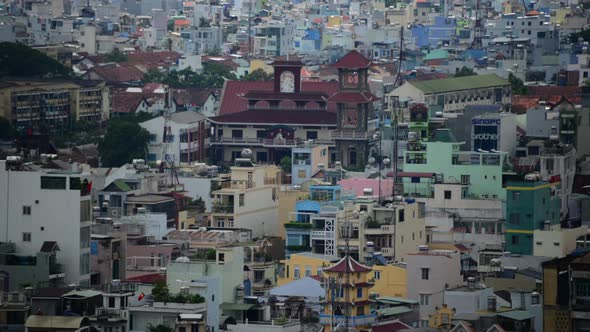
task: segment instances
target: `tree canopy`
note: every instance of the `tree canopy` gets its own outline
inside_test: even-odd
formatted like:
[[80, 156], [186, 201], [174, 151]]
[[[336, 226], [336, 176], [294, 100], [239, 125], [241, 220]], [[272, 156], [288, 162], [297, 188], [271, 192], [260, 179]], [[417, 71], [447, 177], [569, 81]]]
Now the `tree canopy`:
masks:
[[41, 52], [21, 44], [6, 42], [0, 43], [0, 77], [4, 76], [21, 77], [50, 78], [65, 78], [70, 77], [72, 73], [71, 69], [66, 67], [58, 61], [48, 56]]
[[150, 133], [136, 123], [123, 119], [114, 119], [109, 122], [106, 134], [99, 143], [98, 148], [102, 165], [106, 167], [118, 167], [127, 163], [131, 162], [132, 159], [146, 159], [148, 141], [150, 138]]
[[454, 76], [457, 77], [473, 76], [477, 75], [472, 68], [469, 68], [465, 66], [464, 65], [461, 69], [457, 70]]
[[262, 69], [259, 68], [244, 76], [241, 79], [245, 81], [268, 81], [273, 80], [273, 75], [269, 74]]
[[176, 71], [174, 70], [169, 73], [163, 73], [156, 70], [149, 70], [144, 76], [144, 83], [155, 82], [166, 84], [173, 88], [185, 88], [189, 87], [208, 88], [221, 88], [226, 80], [235, 80], [236, 78], [235, 74], [231, 72], [229, 68], [221, 64], [206, 62], [208, 63], [203, 63], [203, 71], [198, 73], [187, 68], [180, 71]]
[[5, 140], [10, 140], [16, 138], [17, 134], [17, 133], [15, 129], [11, 124], [9, 120], [3, 117], [0, 117], [0, 139]]
[[527, 88], [522, 80], [511, 73], [510, 72], [508, 79], [511, 85], [512, 91], [513, 94], [522, 95], [524, 95], [528, 93], [528, 89]]
[[117, 48], [114, 48], [113, 50], [105, 55], [105, 58], [107, 62], [124, 62], [128, 61], [128, 56]]

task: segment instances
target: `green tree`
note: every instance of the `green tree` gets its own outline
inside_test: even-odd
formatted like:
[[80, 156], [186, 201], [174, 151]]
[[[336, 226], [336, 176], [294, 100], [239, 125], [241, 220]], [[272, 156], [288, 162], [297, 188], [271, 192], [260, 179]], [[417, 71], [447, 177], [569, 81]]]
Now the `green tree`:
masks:
[[522, 80], [511, 73], [510, 72], [508, 79], [511, 85], [513, 95], [514, 94], [521, 95], [525, 95], [529, 92], [527, 88]]
[[190, 202], [189, 203], [189, 208], [196, 210], [200, 212], [204, 212], [206, 208], [205, 209], [205, 204], [204, 200], [200, 197], [197, 197], [199, 198], [193, 200]]
[[171, 38], [167, 38], [166, 41], [167, 48], [171, 53], [173, 46], [173, 40]]
[[151, 324], [149, 324], [148, 327], [148, 332], [174, 332], [174, 329], [170, 327], [160, 324], [159, 324], [155, 326]]
[[469, 68], [465, 66], [461, 67], [463, 68], [457, 70], [454, 76], [457, 77], [473, 76], [477, 75], [472, 68]]
[[569, 39], [570, 43], [577, 43], [581, 40], [580, 39], [583, 41], [590, 41], [590, 29], [585, 29], [579, 32], [569, 34]]
[[290, 157], [288, 156], [284, 156], [280, 161], [281, 168], [285, 174], [291, 173], [292, 163], [292, 161]]
[[1, 117], [0, 118], [0, 139], [5, 140], [11, 140], [17, 137], [17, 132], [15, 128], [13, 127], [8, 119]]
[[114, 48], [113, 50], [105, 55], [105, 58], [107, 62], [124, 62], [128, 61], [128, 57], [125, 53], [121, 52], [118, 48]]
[[240, 80], [247, 81], [268, 81], [273, 80], [273, 75], [269, 74], [263, 70], [264, 69], [259, 68], [248, 74], [243, 76]]
[[219, 48], [216, 48], [208, 50], [204, 53], [208, 56], [220, 56], [221, 54], [221, 50]]
[[168, 302], [170, 295], [170, 293], [165, 280], [159, 279], [155, 282], [154, 288], [153, 286], [151, 293], [154, 299], [154, 301], [159, 302]]
[[0, 43], [0, 77], [6, 76], [17, 77], [55, 78], [67, 78], [72, 75], [72, 71], [63, 65], [58, 61], [42, 53], [27, 46], [20, 44], [5, 42]]
[[124, 119], [115, 119], [110, 121], [105, 136], [99, 143], [98, 148], [101, 160], [103, 166], [108, 167], [118, 167], [129, 162], [133, 159], [146, 159], [147, 147], [150, 136], [149, 132], [136, 123], [128, 121]]

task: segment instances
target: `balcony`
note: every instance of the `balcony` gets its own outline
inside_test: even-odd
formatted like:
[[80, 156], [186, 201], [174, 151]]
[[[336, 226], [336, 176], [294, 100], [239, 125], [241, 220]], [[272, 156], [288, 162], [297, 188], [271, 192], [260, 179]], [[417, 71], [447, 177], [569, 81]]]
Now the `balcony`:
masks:
[[364, 131], [346, 130], [336, 131], [336, 130], [331, 132], [331, 138], [333, 139], [348, 140], [366, 140], [373, 139], [373, 133], [371, 133]]
[[[245, 145], [252, 146], [275, 147], [295, 147], [303, 144], [305, 140], [299, 138], [293, 139], [270, 139], [266, 138], [222, 137], [211, 137], [209, 140], [211, 145], [234, 145], [241, 146]], [[327, 140], [317, 139], [313, 142], [317, 144], [329, 145], [333, 145], [335, 144], [333, 140]]]
[[119, 293], [132, 293], [136, 291], [136, 284], [124, 282], [123, 283], [119, 282], [117, 283], [113, 283], [105, 284], [103, 287], [103, 292], [108, 294]]
[[256, 187], [256, 186], [255, 182], [244, 180], [232, 180], [234, 181], [226, 182], [222, 183], [221, 186], [222, 189], [250, 189]]
[[232, 203], [232, 205], [228, 204], [213, 203], [212, 208], [212, 213], [227, 214], [233, 214], [234, 212], [234, 207]]
[[65, 269], [64, 265], [56, 263], [52, 263], [54, 264], [50, 264], [49, 271], [49, 275], [50, 273], [49, 279], [56, 279], [65, 277]]
[[96, 309], [96, 313], [95, 315], [97, 320], [103, 321], [105, 320], [110, 321], [127, 320], [127, 311], [122, 309], [108, 308], [98, 308]]
[[26, 297], [25, 294], [17, 292], [13, 292], [7, 293], [8, 292], [4, 292], [0, 293], [0, 306], [9, 305], [20, 305], [25, 306], [28, 302]]
[[[375, 323], [377, 319], [377, 314], [368, 314], [370, 315], [352, 316], [348, 318], [348, 322], [349, 326], [353, 327], [366, 326]], [[335, 326], [339, 325], [343, 325], [347, 322], [344, 316], [336, 316], [332, 317], [331, 315], [325, 314], [320, 314], [320, 324], [329, 325], [333, 324]]]

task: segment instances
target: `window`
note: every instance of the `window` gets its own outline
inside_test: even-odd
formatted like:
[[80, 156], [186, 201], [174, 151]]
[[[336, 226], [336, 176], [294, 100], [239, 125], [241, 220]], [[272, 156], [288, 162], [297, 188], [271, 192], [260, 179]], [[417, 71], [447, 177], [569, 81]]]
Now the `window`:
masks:
[[22, 207], [23, 215], [31, 215], [31, 206], [24, 206]]
[[318, 135], [317, 131], [307, 131], [306, 134], [306, 138], [309, 140], [313, 140], [317, 139]]
[[299, 265], [295, 265], [294, 270], [294, 279], [299, 279], [300, 277], [300, 269]]
[[42, 176], [41, 179], [41, 189], [48, 189], [65, 190], [66, 188], [66, 178], [64, 177], [56, 177]]
[[520, 214], [518, 213], [511, 213], [510, 218], [510, 223], [515, 225], [519, 225], [520, 223]]
[[310, 277], [312, 273], [312, 270], [311, 266], [307, 265], [305, 267], [305, 277]]
[[232, 130], [232, 138], [243, 138], [243, 131], [241, 130]]
[[444, 199], [446, 199], [450, 200], [452, 196], [452, 192], [448, 190], [445, 190], [444, 193]]
[[429, 268], [421, 268], [421, 276], [422, 280], [429, 280]]
[[220, 263], [224, 263], [225, 259], [225, 254], [223, 253], [218, 253], [218, 260]]
[[461, 175], [461, 184], [465, 185], [470, 184], [470, 175]]
[[80, 274], [82, 275], [89, 274], [90, 272], [90, 255], [89, 253], [85, 253], [80, 256]]
[[415, 233], [412, 233], [412, 239], [414, 242], [415, 238]]
[[380, 280], [381, 278], [381, 271], [374, 271], [374, 279], [376, 280]]
[[263, 139], [267, 138], [267, 134], [266, 130], [257, 130], [257, 138], [259, 139]]
[[401, 242], [403, 245], [404, 241], [404, 237], [405, 236], [401, 235]]
[[321, 276], [323, 272], [322, 267], [318, 267], [316, 271], [316, 275]]
[[405, 220], [405, 211], [404, 209], [400, 209], [398, 212], [398, 221], [400, 222], [404, 222]]
[[90, 246], [90, 226], [86, 227], [84, 227], [80, 228], [80, 248], [89, 248]]
[[517, 235], [512, 235], [511, 242], [514, 245], [518, 245], [519, 243], [519, 236]]
[[31, 242], [31, 233], [29, 232], [25, 232], [23, 233], [22, 234], [22, 241], [25, 242]]
[[430, 303], [430, 294], [420, 294], [420, 305], [429, 305]]
[[512, 192], [512, 200], [515, 201], [519, 201], [520, 197], [520, 192], [516, 191], [514, 192]]
[[360, 306], [358, 307], [357, 308], [357, 316], [363, 316], [365, 314], [364, 311], [364, 306]]
[[357, 298], [362, 298], [363, 296], [363, 289], [362, 287], [358, 287], [357, 290], [357, 295], [356, 293], [357, 297], [356, 295]]
[[243, 194], [239, 194], [239, 206], [244, 206], [245, 194], [241, 193]]
[[69, 186], [70, 190], [78, 190], [82, 189], [82, 182], [80, 178], [74, 177], [70, 177], [70, 182]]
[[297, 178], [303, 179], [307, 177], [307, 173], [306, 170], [298, 170], [297, 176], [299, 177]]

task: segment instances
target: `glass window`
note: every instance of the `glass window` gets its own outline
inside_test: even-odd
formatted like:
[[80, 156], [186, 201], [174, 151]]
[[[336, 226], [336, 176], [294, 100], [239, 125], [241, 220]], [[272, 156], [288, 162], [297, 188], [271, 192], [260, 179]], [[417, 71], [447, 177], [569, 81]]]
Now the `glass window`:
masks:
[[22, 207], [23, 211], [23, 215], [31, 215], [31, 206], [24, 206]]
[[357, 290], [357, 298], [362, 298], [363, 296], [363, 289], [362, 287], [358, 287]]
[[66, 188], [66, 178], [64, 177], [56, 177], [42, 176], [41, 179], [41, 189], [50, 189], [65, 190]]
[[299, 265], [295, 265], [294, 268], [294, 279], [299, 279], [300, 277], [300, 269]]
[[29, 232], [25, 232], [23, 233], [22, 234], [22, 241], [25, 242], [31, 242], [31, 233]]
[[89, 248], [90, 244], [90, 227], [84, 227], [80, 228], [80, 248]]
[[80, 274], [83, 275], [88, 274], [90, 271], [90, 257], [89, 253], [85, 253], [80, 256]]
[[422, 280], [429, 280], [429, 268], [421, 268], [421, 276]]
[[381, 278], [381, 271], [374, 271], [374, 279], [376, 280], [380, 280]]
[[445, 190], [444, 193], [444, 199], [446, 199], [450, 200], [452, 197], [452, 192], [448, 190]]
[[306, 133], [306, 137], [308, 140], [313, 139], [313, 140], [317, 139], [318, 135], [318, 132], [316, 131], [307, 131]]
[[311, 266], [307, 265], [305, 267], [305, 275], [306, 277], [310, 277], [312, 273], [312, 269]]
[[430, 294], [420, 294], [420, 305], [429, 305], [430, 299]]

